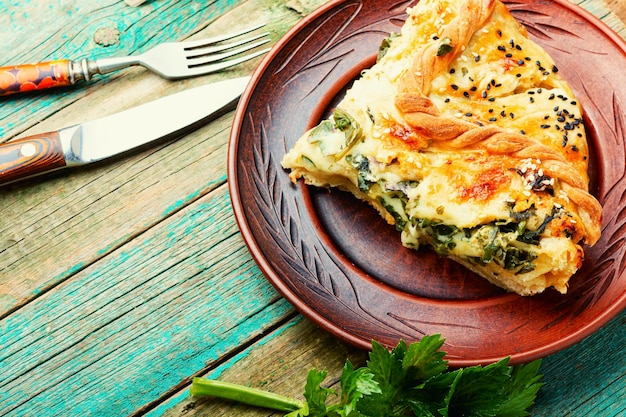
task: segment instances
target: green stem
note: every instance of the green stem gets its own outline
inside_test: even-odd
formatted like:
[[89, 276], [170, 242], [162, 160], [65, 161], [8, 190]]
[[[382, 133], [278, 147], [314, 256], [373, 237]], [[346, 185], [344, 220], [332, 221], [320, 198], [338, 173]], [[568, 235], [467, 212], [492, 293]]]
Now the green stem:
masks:
[[302, 401], [265, 391], [236, 384], [201, 378], [193, 378], [192, 384], [190, 390], [191, 396], [211, 396], [231, 400], [250, 405], [281, 411], [295, 411], [304, 408], [306, 403]]

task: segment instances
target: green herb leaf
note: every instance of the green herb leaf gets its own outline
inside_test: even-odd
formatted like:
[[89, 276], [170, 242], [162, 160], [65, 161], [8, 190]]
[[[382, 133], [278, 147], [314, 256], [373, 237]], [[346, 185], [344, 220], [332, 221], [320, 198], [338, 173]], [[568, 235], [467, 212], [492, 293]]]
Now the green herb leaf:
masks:
[[200, 378], [193, 379], [191, 395], [212, 395], [283, 411], [290, 411], [284, 417], [399, 417], [403, 416], [440, 417], [466, 416], [471, 417], [522, 417], [528, 415], [527, 409], [533, 404], [537, 393], [541, 386], [539, 371], [540, 361], [511, 367], [508, 358], [489, 365], [448, 370], [444, 352], [440, 350], [445, 340], [438, 335], [425, 337], [419, 342], [408, 345], [402, 340], [392, 351], [374, 341], [366, 366], [356, 369], [350, 361], [345, 362], [340, 382], [341, 394], [338, 402], [329, 405], [329, 395], [336, 395], [335, 390], [321, 386], [326, 376], [326, 371], [309, 370], [304, 391], [305, 401], [296, 400], [238, 385], [207, 381]]
[[391, 46], [392, 40], [400, 35], [396, 33], [391, 33], [390, 36], [384, 39], [379, 47], [379, 49], [377, 57], [377, 62], [385, 56], [390, 46]]
[[342, 398], [341, 401], [341, 411], [337, 413], [342, 416], [349, 416], [356, 408], [357, 402], [363, 397], [368, 395], [381, 393], [380, 387], [374, 379], [374, 374], [367, 368], [363, 368], [355, 369], [349, 359], [344, 366], [341, 381]]
[[501, 406], [497, 414], [498, 417], [511, 417], [526, 416], [530, 414], [526, 411], [533, 404], [537, 394], [543, 383], [539, 382], [542, 376], [538, 374], [541, 363], [540, 359], [529, 363], [516, 366], [512, 370], [511, 377], [507, 384], [503, 387], [502, 394], [506, 399]]
[[442, 39], [437, 51], [437, 56], [443, 56], [453, 51], [453, 47], [451, 44], [451, 39], [448, 37]]
[[341, 152], [336, 157], [337, 160], [343, 158], [356, 143], [363, 138], [360, 125], [356, 121], [350, 114], [341, 109], [337, 108], [333, 114], [334, 123], [336, 128], [344, 132], [346, 140], [345, 145]]
[[321, 384], [325, 379], [327, 372], [325, 371], [310, 370], [307, 377], [304, 394], [306, 400], [308, 405], [309, 416], [314, 417], [321, 417], [325, 416], [327, 411], [326, 404], [329, 393], [330, 394], [336, 395], [335, 391], [329, 388], [322, 387]]
[[334, 127], [333, 123], [329, 120], [325, 120], [312, 129], [310, 131], [307, 139], [309, 143], [317, 143], [323, 138], [327, 136], [334, 131]]

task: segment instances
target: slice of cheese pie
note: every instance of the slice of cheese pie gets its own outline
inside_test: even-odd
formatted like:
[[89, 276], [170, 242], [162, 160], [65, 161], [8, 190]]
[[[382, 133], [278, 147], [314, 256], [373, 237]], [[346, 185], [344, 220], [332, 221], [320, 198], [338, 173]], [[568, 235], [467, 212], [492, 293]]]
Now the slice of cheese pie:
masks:
[[581, 107], [550, 56], [534, 42], [501, 2], [494, 0], [422, 0], [408, 12], [408, 18], [400, 32], [383, 41], [376, 64], [361, 74], [329, 118], [304, 134], [281, 161], [295, 183], [301, 177], [308, 184], [320, 187], [338, 187], [367, 202], [400, 231], [403, 244], [413, 249], [426, 244], [442, 255], [453, 259], [502, 288], [523, 295], [538, 294], [550, 286], [565, 294], [570, 277], [580, 268], [584, 257], [582, 243], [593, 245], [600, 237], [601, 205], [588, 191], [588, 148]]

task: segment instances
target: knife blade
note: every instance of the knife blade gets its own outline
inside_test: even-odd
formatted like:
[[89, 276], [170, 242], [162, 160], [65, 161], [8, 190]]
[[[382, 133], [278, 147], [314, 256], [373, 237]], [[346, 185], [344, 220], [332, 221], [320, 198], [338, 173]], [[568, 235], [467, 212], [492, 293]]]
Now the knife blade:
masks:
[[0, 185], [6, 184], [59, 169], [84, 165], [122, 154], [156, 141], [184, 135], [226, 112], [233, 109], [249, 81], [250, 77], [242, 77], [222, 81], [183, 91], [95, 120], [63, 128], [57, 131], [30, 136], [0, 145]]

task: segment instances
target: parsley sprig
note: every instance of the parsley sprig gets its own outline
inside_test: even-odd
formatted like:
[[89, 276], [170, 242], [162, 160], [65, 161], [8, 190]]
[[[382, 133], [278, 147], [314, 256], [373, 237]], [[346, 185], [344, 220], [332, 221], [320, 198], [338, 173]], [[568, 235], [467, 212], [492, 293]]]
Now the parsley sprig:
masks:
[[344, 366], [340, 383], [340, 392], [322, 385], [326, 377], [326, 372], [313, 369], [309, 371], [304, 390], [304, 401], [244, 386], [194, 377], [190, 391], [193, 396], [207, 395], [286, 412], [285, 417], [392, 417], [398, 416], [447, 417], [461, 416], [480, 417], [516, 417], [529, 415], [526, 410], [533, 404], [537, 393], [541, 386], [539, 371], [540, 359], [527, 364], [510, 366], [508, 357], [490, 365], [450, 369], [441, 348], [445, 340], [438, 335], [424, 337], [418, 342], [408, 345], [402, 340], [394, 349], [389, 350], [374, 341], [365, 367], [355, 368], [348, 359]]

